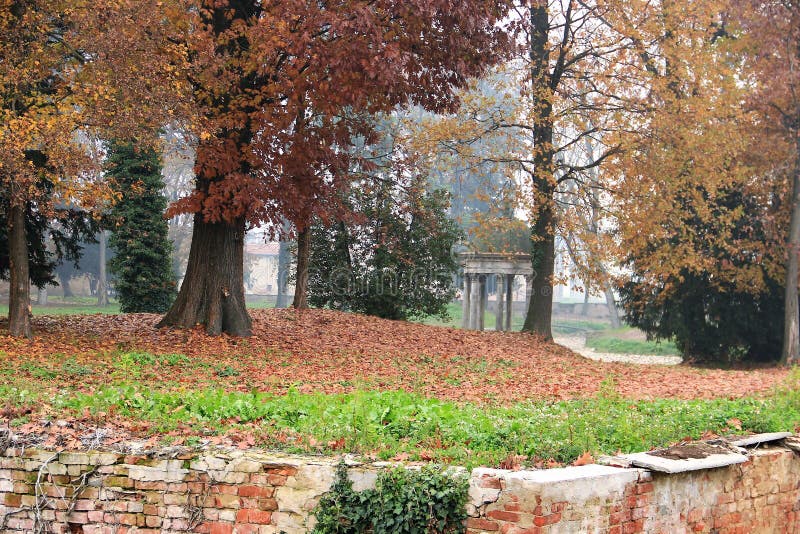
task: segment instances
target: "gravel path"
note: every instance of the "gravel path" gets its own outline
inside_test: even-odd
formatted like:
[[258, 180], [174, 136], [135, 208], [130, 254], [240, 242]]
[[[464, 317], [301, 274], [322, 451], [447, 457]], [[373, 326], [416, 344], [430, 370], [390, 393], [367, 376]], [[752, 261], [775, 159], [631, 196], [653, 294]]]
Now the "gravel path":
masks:
[[676, 365], [681, 363], [683, 359], [679, 356], [663, 355], [644, 355], [597, 352], [595, 349], [586, 346], [586, 338], [582, 335], [558, 335], [553, 337], [555, 342], [587, 358], [598, 361], [611, 362], [618, 362], [636, 364], [659, 365]]

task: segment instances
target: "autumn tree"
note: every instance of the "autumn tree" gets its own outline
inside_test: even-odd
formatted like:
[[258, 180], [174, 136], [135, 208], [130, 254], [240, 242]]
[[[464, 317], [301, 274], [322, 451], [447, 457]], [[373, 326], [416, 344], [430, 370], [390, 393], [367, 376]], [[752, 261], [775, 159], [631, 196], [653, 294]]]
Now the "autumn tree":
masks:
[[[659, 219], [664, 228], [671, 230], [653, 237], [645, 247], [632, 249], [623, 264], [632, 276], [619, 288], [627, 323], [642, 330], [651, 338], [673, 340], [685, 359], [698, 362], [723, 363], [776, 361], [780, 355], [783, 305], [781, 282], [770, 269], [770, 263], [760, 256], [761, 243], [770, 243], [770, 202], [752, 189], [736, 185], [729, 189], [718, 189], [713, 197], [697, 203], [686, 203], [681, 211], [672, 211], [670, 219]], [[652, 256], [667, 249], [678, 250], [687, 246], [681, 241], [686, 238], [679, 228], [691, 230], [693, 237], [691, 248], [718, 263], [723, 269], [700, 268], [676, 257], [677, 269], [661, 269], [654, 277]], [[730, 217], [729, 213], [742, 210], [747, 216]], [[714, 217], [721, 217], [723, 229], [718, 226]], [[710, 209], [710, 218], [705, 212]]]
[[[638, 74], [642, 88], [640, 117], [622, 137], [627, 157], [617, 159], [611, 167], [618, 174], [617, 187], [623, 192], [614, 204], [621, 254], [631, 262], [635, 278], [625, 291], [626, 313], [635, 322], [656, 336], [673, 331], [689, 356], [705, 358], [728, 358], [734, 348], [752, 357], [768, 359], [773, 355], [762, 353], [775, 345], [775, 333], [765, 328], [760, 335], [770, 332], [771, 339], [762, 340], [745, 326], [742, 310], [750, 305], [751, 324], [769, 316], [774, 321], [774, 293], [783, 275], [781, 232], [775, 232], [784, 216], [783, 193], [769, 162], [781, 153], [780, 143], [768, 140], [762, 117], [747, 102], [752, 99], [752, 78], [747, 62], [749, 42], [731, 15], [731, 3], [711, 2], [684, 3], [673, 2], [654, 5], [644, 3], [616, 13], [618, 25], [627, 28], [637, 52]], [[741, 324], [736, 336], [729, 336], [726, 327]]]
[[203, 323], [208, 333], [250, 334], [251, 321], [245, 309], [242, 266], [244, 232], [248, 226], [267, 222], [278, 226], [282, 216], [292, 222], [301, 237], [313, 216], [336, 210], [335, 195], [345, 187], [351, 158], [347, 148], [355, 137], [371, 137], [370, 123], [358, 120], [361, 113], [378, 113], [412, 101], [435, 110], [453, 106], [453, 89], [497, 59], [505, 37], [499, 26], [507, 11], [502, 1], [383, 0], [341, 4], [295, 2], [265, 3], [252, 0], [232, 0], [228, 2], [199, 2], [196, 24], [188, 35], [195, 103], [201, 111], [196, 164], [196, 188], [192, 195], [174, 205], [173, 213], [194, 213], [194, 232], [186, 276], [175, 303], [160, 325], [189, 327]]
[[[170, 74], [182, 57], [182, 48], [174, 44], [171, 21], [165, 9], [175, 7], [173, 2], [140, 2], [131, 0], [69, 1], [10, 0], [0, 4], [0, 28], [4, 53], [0, 69], [0, 83], [4, 88], [0, 101], [3, 127], [0, 131], [0, 181], [8, 196], [7, 210], [10, 290], [9, 331], [14, 336], [30, 336], [29, 303], [30, 268], [25, 217], [37, 193], [37, 184], [47, 181], [52, 185], [51, 198], [37, 198], [37, 209], [46, 214], [51, 205], [80, 205], [87, 210], [107, 196], [107, 190], [90, 170], [94, 166], [78, 131], [110, 132], [121, 128], [127, 136], [140, 124], [154, 117], [153, 110], [179, 109], [171, 95], [178, 94]], [[149, 78], [144, 81], [139, 72], [148, 72]], [[139, 31], [140, 25], [149, 29], [146, 34]]]
[[743, 38], [750, 46], [746, 55], [746, 66], [752, 74], [753, 92], [748, 104], [760, 114], [759, 130], [768, 141], [761, 145], [772, 156], [767, 166], [761, 167], [765, 178], [772, 178], [782, 184], [789, 216], [785, 229], [785, 250], [784, 327], [781, 359], [784, 364], [800, 361], [800, 310], [798, 304], [798, 287], [800, 247], [800, 2], [793, 0], [772, 0], [764, 2], [738, 0], [733, 3], [735, 20], [742, 28]]
[[129, 143], [121, 144], [111, 144], [107, 162], [108, 173], [113, 181], [112, 188], [118, 196], [114, 205], [107, 215], [111, 232], [109, 244], [116, 252], [109, 265], [116, 278], [115, 286], [122, 311], [161, 313], [167, 310], [174, 298], [176, 282], [171, 267], [171, 244], [168, 239], [168, 224], [162, 217], [168, 204], [162, 193], [163, 185], [159, 157], [152, 148], [138, 148]]
[[[467, 157], [503, 165], [516, 176], [516, 209], [525, 212], [529, 227], [534, 273], [530, 302], [523, 330], [552, 339], [551, 322], [557, 234], [567, 235], [572, 229], [570, 217], [559, 218], [559, 201], [564, 191], [580, 192], [605, 185], [585, 179], [585, 173], [604, 164], [619, 148], [608, 134], [618, 128], [619, 112], [627, 106], [625, 54], [632, 41], [607, 22], [608, 14], [618, 8], [616, 3], [560, 0], [555, 2], [515, 2], [512, 16], [520, 44], [513, 58], [492, 76], [493, 92], [483, 91], [480, 86], [464, 99], [464, 105], [456, 116], [444, 117], [443, 124], [433, 126], [433, 139], [444, 139], [447, 147]], [[503, 150], [490, 155], [472, 148], [479, 139], [504, 135]], [[573, 151], [582, 150], [587, 141], [594, 147], [590, 158], [569, 157]]]

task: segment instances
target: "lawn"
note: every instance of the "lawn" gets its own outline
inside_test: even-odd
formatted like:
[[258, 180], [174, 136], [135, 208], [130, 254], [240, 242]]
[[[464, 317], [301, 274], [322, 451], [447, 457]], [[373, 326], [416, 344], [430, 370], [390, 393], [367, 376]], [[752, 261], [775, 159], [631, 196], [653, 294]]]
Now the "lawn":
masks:
[[[611, 328], [610, 322], [601, 320], [558, 317], [554, 317], [552, 323], [553, 334], [570, 334], [599, 331]], [[453, 328], [460, 328], [462, 321], [462, 304], [458, 302], [451, 302], [447, 307], [445, 318], [435, 316], [419, 319], [424, 324], [435, 326], [445, 326]], [[495, 303], [490, 303], [484, 315], [485, 329], [494, 329], [496, 322], [496, 314], [493, 308]], [[512, 332], [521, 330], [524, 320], [524, 314], [517, 312], [512, 315]]]
[[19, 433], [34, 436], [34, 444], [76, 446], [93, 428], [104, 427], [106, 440], [121, 440], [133, 436], [182, 444], [225, 443], [319, 453], [353, 452], [376, 458], [433, 459], [457, 463], [498, 465], [505, 457], [525, 456], [536, 466], [549, 459], [565, 463], [587, 450], [597, 454], [646, 449], [706, 432], [792, 430], [800, 423], [799, 377], [784, 369], [720, 370], [594, 362], [561, 347], [522, 333], [477, 332], [384, 320], [324, 310], [264, 310], [253, 310], [253, 338], [208, 337], [200, 330], [156, 330], [157, 315], [35, 316], [36, 338], [32, 341], [0, 337], [0, 415]]
[[[60, 315], [93, 314], [97, 313], [108, 314], [116, 314], [120, 313], [119, 303], [112, 300], [108, 306], [98, 306], [96, 297], [72, 297], [68, 298], [56, 297], [48, 297], [48, 305], [39, 305], [33, 302], [31, 309], [33, 315]], [[0, 305], [0, 316], [7, 316], [8, 312], [8, 305], [4, 303]]]
[[616, 329], [608, 329], [590, 333], [586, 339], [586, 346], [594, 349], [598, 352], [610, 353], [656, 355], [681, 355], [673, 341], [653, 341], [645, 339], [643, 332], [627, 327]]

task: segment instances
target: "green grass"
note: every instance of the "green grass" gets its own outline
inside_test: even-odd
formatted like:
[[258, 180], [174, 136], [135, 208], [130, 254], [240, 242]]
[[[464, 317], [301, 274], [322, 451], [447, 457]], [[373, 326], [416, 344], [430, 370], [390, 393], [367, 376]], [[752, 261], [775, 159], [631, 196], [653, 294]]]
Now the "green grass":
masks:
[[588, 335], [586, 341], [586, 346], [594, 349], [599, 352], [627, 354], [660, 355], [680, 355], [679, 351], [673, 342], [669, 341], [662, 341], [658, 342], [635, 339], [625, 339], [624, 334], [632, 330], [627, 326], [621, 329], [608, 330]]
[[[53, 297], [48, 300], [48, 305], [42, 306], [34, 303], [31, 307], [33, 315], [64, 315], [87, 314], [99, 313], [106, 314], [116, 314], [120, 313], [119, 302], [112, 301], [108, 306], [98, 306], [95, 298], [78, 297], [67, 299], [62, 299], [57, 297]], [[0, 304], [0, 316], [8, 316], [8, 304]]]
[[[108, 306], [98, 306], [96, 303], [96, 297], [71, 297], [67, 299], [60, 297], [49, 297], [47, 306], [41, 306], [33, 302], [31, 307], [33, 315], [68, 315], [101, 313], [102, 314], [117, 314], [121, 313], [119, 303], [112, 300]], [[263, 309], [275, 307], [275, 298], [266, 296], [249, 296], [247, 300], [247, 307], [250, 309]], [[8, 312], [8, 304], [0, 304], [0, 316], [7, 316]]]
[[[598, 397], [580, 400], [528, 402], [508, 407], [455, 404], [401, 391], [360, 391], [348, 394], [301, 394], [292, 388], [285, 396], [205, 389], [162, 392], [129, 383], [100, 389], [90, 394], [65, 391], [52, 402], [54, 409], [73, 414], [94, 413], [99, 422], [108, 415], [152, 423], [151, 431], [162, 433], [177, 430], [184, 436], [217, 434], [232, 431], [253, 431], [260, 446], [292, 452], [323, 452], [334, 443], [336, 452], [346, 451], [387, 459], [402, 453], [412, 459], [425, 458], [465, 465], [496, 465], [511, 453], [568, 463], [587, 450], [595, 454], [642, 451], [691, 436], [698, 439], [704, 431], [724, 432], [738, 418], [744, 432], [792, 431], [800, 422], [800, 371], [795, 371], [785, 387], [762, 398], [700, 400], [667, 399], [635, 401], [618, 397], [609, 379]], [[4, 386], [0, 388], [0, 399], [8, 405], [40, 403], [37, 392]]]
[[[598, 331], [610, 328], [610, 324], [606, 321], [600, 321], [588, 319], [576, 319], [554, 318], [552, 324], [553, 333], [571, 334], [589, 331]], [[435, 326], [445, 326], [460, 329], [462, 320], [462, 305], [458, 302], [453, 302], [447, 305], [447, 318], [435, 317], [427, 317], [419, 320], [425, 324]], [[493, 329], [496, 323], [496, 317], [494, 309], [494, 303], [490, 303], [489, 307], [484, 316], [484, 324], [487, 329]], [[524, 320], [524, 314], [517, 312], [512, 315], [512, 332], [521, 330]]]

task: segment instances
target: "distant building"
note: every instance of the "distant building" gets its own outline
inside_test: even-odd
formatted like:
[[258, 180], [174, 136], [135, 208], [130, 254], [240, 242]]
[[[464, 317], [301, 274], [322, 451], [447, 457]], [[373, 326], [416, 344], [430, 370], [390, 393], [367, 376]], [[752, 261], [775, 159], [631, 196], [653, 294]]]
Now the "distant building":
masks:
[[[278, 259], [280, 246], [279, 242], [245, 242], [244, 274], [245, 290], [247, 294], [260, 295], [277, 295]], [[287, 289], [290, 295], [293, 291], [293, 286]]]

